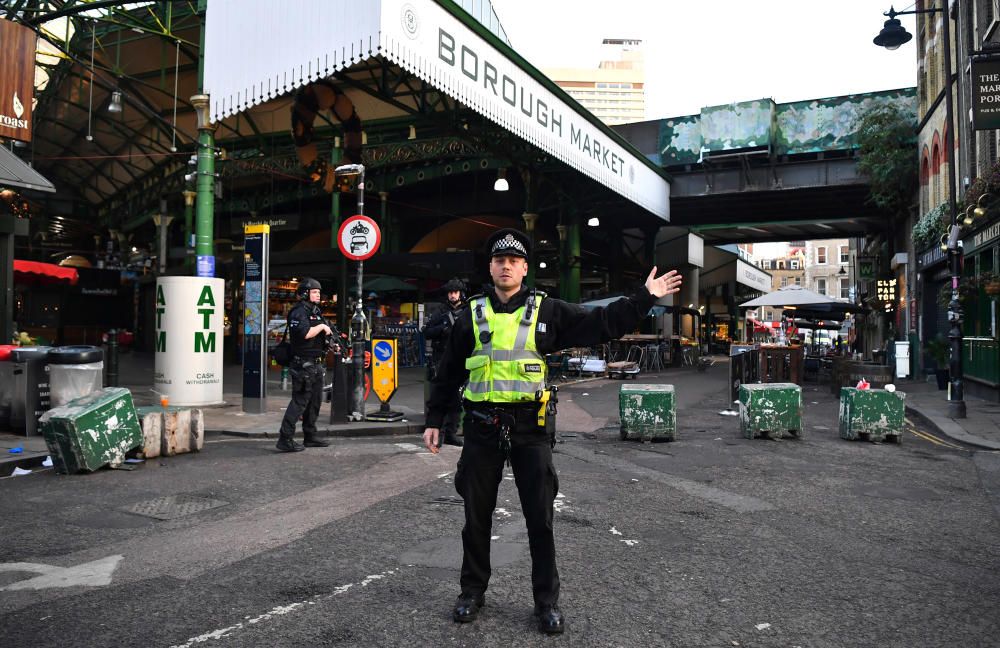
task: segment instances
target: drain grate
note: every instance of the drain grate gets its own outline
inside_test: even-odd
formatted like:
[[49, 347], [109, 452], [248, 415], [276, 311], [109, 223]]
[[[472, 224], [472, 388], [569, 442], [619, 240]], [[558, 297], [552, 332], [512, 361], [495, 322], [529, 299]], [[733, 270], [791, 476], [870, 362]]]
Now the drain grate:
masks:
[[162, 520], [169, 520], [181, 518], [193, 514], [227, 505], [225, 501], [192, 495], [181, 494], [156, 498], [137, 503], [123, 509], [130, 513]]
[[433, 499], [429, 501], [430, 504], [434, 504], [453, 505], [460, 506], [464, 505], [464, 501], [461, 498], [453, 496], [441, 496]]

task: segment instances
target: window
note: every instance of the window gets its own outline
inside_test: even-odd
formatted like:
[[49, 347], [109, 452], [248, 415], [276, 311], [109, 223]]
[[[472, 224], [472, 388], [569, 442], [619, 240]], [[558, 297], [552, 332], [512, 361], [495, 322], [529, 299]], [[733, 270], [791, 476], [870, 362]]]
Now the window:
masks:
[[839, 248], [839, 263], [844, 264], [849, 263], [849, 245], [841, 245]]
[[850, 290], [849, 281], [847, 277], [843, 277], [839, 279], [840, 283], [840, 298], [845, 299], [850, 299]]
[[816, 280], [816, 292], [821, 295], [826, 295], [827, 287], [827, 282], [825, 278], [820, 278]]
[[801, 277], [795, 277], [795, 284], [797, 285], [801, 285]]
[[772, 311], [768, 311], [770, 310], [764, 312], [765, 318], [764, 316], [764, 321], [772, 321], [772, 317], [773, 315]]
[[816, 248], [816, 263], [820, 265], [825, 265], [827, 262], [827, 248], [824, 246], [820, 246]]
[[788, 277], [782, 277], [781, 280], [781, 287], [784, 287], [788, 285]]
[[798, 269], [798, 261], [797, 259], [794, 259], [790, 260], [790, 264], [789, 268], [794, 270]]

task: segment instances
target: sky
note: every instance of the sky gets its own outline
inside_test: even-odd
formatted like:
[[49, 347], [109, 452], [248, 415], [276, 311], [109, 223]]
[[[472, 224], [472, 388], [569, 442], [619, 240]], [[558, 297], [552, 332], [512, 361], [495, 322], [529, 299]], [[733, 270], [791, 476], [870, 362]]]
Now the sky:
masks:
[[[703, 107], [770, 97], [778, 103], [916, 86], [917, 63], [914, 40], [892, 52], [871, 43], [882, 27], [891, 0], [755, 0], [613, 0], [491, 0], [513, 48], [536, 67], [596, 67], [600, 60], [600, 44], [603, 38], [639, 38], [645, 43], [647, 119], [696, 114]], [[900, 16], [903, 26], [913, 35], [915, 27], [914, 16]], [[902, 0], [900, 10], [912, 8], [912, 3]]]

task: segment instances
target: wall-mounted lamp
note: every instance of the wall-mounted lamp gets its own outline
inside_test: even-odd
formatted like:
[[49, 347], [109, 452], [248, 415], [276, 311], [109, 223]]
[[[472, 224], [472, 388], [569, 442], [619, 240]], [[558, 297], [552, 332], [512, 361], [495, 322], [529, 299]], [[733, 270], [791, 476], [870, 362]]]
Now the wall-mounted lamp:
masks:
[[498, 169], [498, 174], [497, 179], [494, 184], [494, 190], [500, 192], [509, 190], [509, 184], [505, 177], [507, 169], [503, 168]]
[[543, 269], [547, 268], [547, 263], [544, 261], [543, 261], [539, 263], [539, 268]]
[[111, 113], [120, 113], [123, 111], [122, 92], [116, 89], [112, 92], [111, 99], [107, 108], [107, 111]]
[[591, 227], [596, 227], [600, 226], [600, 221], [598, 217], [592, 217], [587, 221], [587, 225]]

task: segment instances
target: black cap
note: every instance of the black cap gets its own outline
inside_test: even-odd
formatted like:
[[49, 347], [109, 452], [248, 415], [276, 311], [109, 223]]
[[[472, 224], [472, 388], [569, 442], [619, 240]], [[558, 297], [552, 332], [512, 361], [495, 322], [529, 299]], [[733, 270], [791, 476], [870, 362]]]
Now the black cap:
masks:
[[487, 245], [487, 249], [491, 257], [500, 255], [517, 256], [527, 259], [530, 253], [531, 247], [530, 240], [526, 234], [518, 230], [510, 228], [507, 228], [496, 231], [490, 238]]

